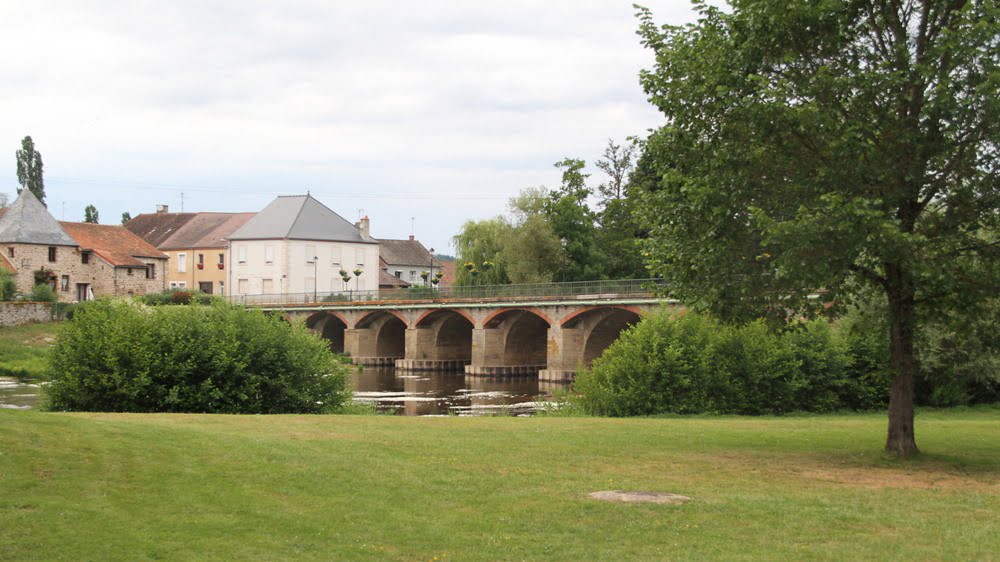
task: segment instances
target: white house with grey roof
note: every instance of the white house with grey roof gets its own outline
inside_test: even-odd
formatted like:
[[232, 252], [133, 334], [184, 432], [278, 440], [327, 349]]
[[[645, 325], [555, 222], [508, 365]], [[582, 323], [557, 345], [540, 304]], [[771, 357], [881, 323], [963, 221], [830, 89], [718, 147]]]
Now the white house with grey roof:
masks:
[[[379, 244], [368, 235], [364, 219], [360, 229], [309, 195], [301, 196], [280, 196], [229, 236], [230, 252], [229, 286], [233, 295], [260, 295], [315, 294], [319, 297], [348, 290], [377, 291], [379, 275]], [[341, 270], [347, 271], [352, 278], [346, 285], [341, 278]], [[357, 268], [363, 271], [358, 277], [353, 273]]]

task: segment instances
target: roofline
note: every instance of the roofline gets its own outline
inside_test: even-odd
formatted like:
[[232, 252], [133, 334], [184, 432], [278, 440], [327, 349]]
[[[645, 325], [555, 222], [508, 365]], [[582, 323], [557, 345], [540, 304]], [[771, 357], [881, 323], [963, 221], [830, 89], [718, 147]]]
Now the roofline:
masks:
[[361, 244], [378, 245], [379, 241], [360, 241], [336, 239], [295, 238], [287, 237], [280, 238], [227, 238], [230, 242], [237, 241], [279, 241], [290, 240], [316, 242], [337, 242], [353, 244]]
[[38, 246], [43, 246], [50, 247], [52, 246], [61, 247], [80, 248], [79, 244], [74, 244], [70, 245], [64, 244], [37, 243], [31, 242], [3, 241], [0, 241], [0, 244], [16, 244]]

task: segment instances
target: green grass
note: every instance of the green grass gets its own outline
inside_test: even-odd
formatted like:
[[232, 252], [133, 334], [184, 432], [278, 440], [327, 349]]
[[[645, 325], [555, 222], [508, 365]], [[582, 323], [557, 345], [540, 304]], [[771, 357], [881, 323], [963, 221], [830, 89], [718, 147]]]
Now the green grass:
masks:
[[[926, 453], [912, 461], [897, 461], [880, 454], [886, 424], [882, 414], [775, 418], [704, 417], [668, 419], [520, 418], [404, 418], [376, 416], [253, 416], [74, 414], [0, 411], [0, 559], [363, 559], [388, 560], [479, 559], [796, 559], [997, 559], [1000, 555], [1000, 408], [922, 412], [918, 417], [918, 441]], [[690, 495], [695, 500], [682, 506], [610, 504], [588, 500], [587, 492], [615, 489], [656, 490]]]
[[50, 350], [60, 323], [39, 323], [13, 327], [0, 327], [0, 376], [8, 376], [37, 379], [44, 378], [47, 367], [47, 361]]

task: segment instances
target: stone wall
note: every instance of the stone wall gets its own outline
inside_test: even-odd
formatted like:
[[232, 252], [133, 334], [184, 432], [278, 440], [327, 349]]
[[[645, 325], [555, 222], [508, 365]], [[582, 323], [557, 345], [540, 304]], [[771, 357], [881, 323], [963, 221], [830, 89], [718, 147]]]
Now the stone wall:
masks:
[[[14, 276], [18, 292], [27, 294], [32, 292], [34, 285], [34, 272], [41, 267], [51, 270], [55, 278], [56, 293], [61, 302], [77, 302], [77, 284], [89, 284], [95, 296], [125, 296], [161, 292], [167, 288], [166, 273], [167, 259], [141, 259], [148, 264], [155, 264], [155, 278], [147, 279], [143, 269], [133, 269], [130, 276], [126, 267], [115, 268], [92, 252], [89, 252], [88, 263], [83, 263], [83, 253], [76, 247], [56, 246], [56, 262], [49, 262], [48, 246], [43, 245], [3, 243], [0, 248], [17, 269]], [[10, 257], [12, 249], [14, 256]]]
[[51, 303], [25, 302], [0, 302], [0, 327], [18, 326], [20, 325], [38, 322], [47, 322], [52, 320], [51, 313]]

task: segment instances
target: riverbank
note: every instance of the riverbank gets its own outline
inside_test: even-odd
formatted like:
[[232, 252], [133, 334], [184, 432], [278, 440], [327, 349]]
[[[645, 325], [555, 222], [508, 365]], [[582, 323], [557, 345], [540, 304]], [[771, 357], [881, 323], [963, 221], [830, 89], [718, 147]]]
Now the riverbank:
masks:
[[[886, 424], [883, 414], [773, 418], [702, 417], [670, 419], [518, 418], [401, 418], [378, 416], [235, 416], [68, 414], [0, 410], [0, 558], [64, 559], [487, 559], [991, 559], [1000, 546], [1000, 408], [921, 412], [916, 432], [925, 455], [902, 463], [880, 454]], [[694, 498], [684, 505], [602, 503], [587, 498], [589, 492], [620, 489], [671, 492]]]
[[46, 373], [48, 356], [58, 330], [61, 324], [57, 322], [28, 324], [14, 327], [0, 327], [0, 376], [34, 379], [45, 379]]

